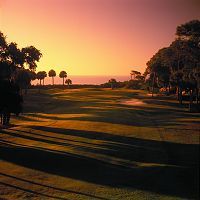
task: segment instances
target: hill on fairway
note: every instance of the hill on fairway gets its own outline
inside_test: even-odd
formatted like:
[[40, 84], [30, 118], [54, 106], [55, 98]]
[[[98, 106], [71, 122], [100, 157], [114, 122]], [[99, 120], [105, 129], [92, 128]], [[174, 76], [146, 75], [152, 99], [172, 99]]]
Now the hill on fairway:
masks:
[[31, 89], [24, 98], [24, 113], [19, 117], [12, 117], [10, 127], [0, 129], [0, 198], [5, 199], [93, 199], [101, 200], [130, 199], [197, 199], [199, 186], [198, 179], [200, 115], [196, 113], [189, 113], [186, 107], [180, 106], [170, 97], [150, 97], [143, 91], [137, 91], [122, 89], [113, 90], [109, 89], [54, 89], [42, 90], [40, 95], [37, 90]]

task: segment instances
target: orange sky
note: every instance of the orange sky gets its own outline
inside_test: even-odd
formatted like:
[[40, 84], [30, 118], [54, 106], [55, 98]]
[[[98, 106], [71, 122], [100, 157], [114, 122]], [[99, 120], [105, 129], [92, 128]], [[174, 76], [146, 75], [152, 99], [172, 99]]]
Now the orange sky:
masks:
[[200, 0], [0, 0], [0, 30], [7, 36], [7, 41], [16, 41], [20, 47], [32, 45], [41, 50], [43, 56], [38, 65], [37, 71], [55, 69], [58, 73], [62, 70], [66, 70], [69, 74], [76, 75], [128, 75], [131, 69], [138, 70], [143, 72], [146, 66], [146, 63], [158, 49], [169, 45], [174, 38], [176, 26], [193, 19], [200, 19]]

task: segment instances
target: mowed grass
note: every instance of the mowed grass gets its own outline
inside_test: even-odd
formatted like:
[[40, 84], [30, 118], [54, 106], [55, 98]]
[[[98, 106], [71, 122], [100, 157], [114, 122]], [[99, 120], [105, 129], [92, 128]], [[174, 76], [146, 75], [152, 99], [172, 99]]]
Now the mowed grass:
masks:
[[24, 113], [19, 117], [12, 117], [10, 127], [6, 128], [0, 127], [0, 198], [5, 199], [85, 199], [100, 199], [104, 200], [125, 199], [198, 199], [199, 180], [199, 151], [200, 113], [189, 113], [186, 105], [180, 106], [172, 97], [156, 97], [152, 98], [143, 91], [137, 91], [122, 89], [64, 89], [45, 89], [39, 94], [37, 90], [30, 90], [24, 101]]

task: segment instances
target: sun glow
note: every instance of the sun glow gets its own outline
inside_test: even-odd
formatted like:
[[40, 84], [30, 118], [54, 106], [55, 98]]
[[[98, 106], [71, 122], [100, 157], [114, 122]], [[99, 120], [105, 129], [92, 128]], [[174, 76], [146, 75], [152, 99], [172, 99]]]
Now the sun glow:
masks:
[[[174, 33], [176, 26], [188, 20], [196, 18], [200, 18], [199, 9], [199, 3], [196, 1], [181, 1], [183, 6], [180, 9], [179, 0], [161, 2], [153, 0], [150, 5], [148, 1], [131, 0], [103, 0], [99, 1], [83, 0], [51, 0], [47, 1], [35, 0], [21, 0], [15, 1], [9, 0], [5, 0], [0, 2], [0, 25], [1, 30], [7, 37], [8, 41], [15, 41], [21, 47], [32, 45], [41, 50], [43, 56], [38, 64], [37, 71], [54, 69], [58, 72], [64, 70], [73, 75], [127, 75], [133, 69], [143, 72], [146, 66], [146, 63], [158, 49], [169, 45], [174, 38]], [[156, 9], [156, 15], [154, 14]]]

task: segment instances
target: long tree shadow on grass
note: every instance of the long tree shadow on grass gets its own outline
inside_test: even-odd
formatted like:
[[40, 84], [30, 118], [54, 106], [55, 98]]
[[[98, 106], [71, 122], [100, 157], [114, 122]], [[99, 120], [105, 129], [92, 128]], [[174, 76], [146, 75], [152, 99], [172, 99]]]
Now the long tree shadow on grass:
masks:
[[[107, 200], [109, 199], [105, 198], [89, 194], [72, 190], [68, 189], [65, 189], [49, 185], [49, 184], [47, 185], [43, 183], [40, 183], [35, 180], [30, 180], [22, 178], [18, 177], [20, 176], [15, 176], [0, 172], [0, 176], [6, 177], [16, 181], [18, 182], [22, 182], [27, 184], [31, 184], [33, 187], [36, 186], [40, 186], [42, 188], [48, 188], [55, 190], [53, 191], [58, 191], [60, 192], [76, 194], [77, 195], [89, 197], [94, 199], [103, 200]], [[23, 187], [15, 186], [11, 185], [13, 184], [3, 183], [5, 182], [0, 182], [0, 184], [2, 184], [9, 187], [13, 187], [20, 190], [40, 196], [51, 198], [63, 200], [69, 200], [66, 198], [59, 197], [57, 196], [47, 195], [43, 193], [32, 190], [24, 189]]]
[[[38, 196], [45, 198], [51, 198], [61, 200], [68, 200], [70, 199], [59, 197], [54, 195], [54, 196], [46, 194], [40, 193], [42, 192], [37, 192], [33, 190], [23, 188], [23, 187], [16, 186], [12, 184], [8, 183], [7, 183], [0, 181], [0, 185], [3, 185], [7, 187], [12, 188], [23, 191], [24, 192], [25, 192]], [[0, 174], [1, 176], [2, 174], [2, 173]], [[0, 200], [5, 200], [3, 199], [2, 199]]]
[[[86, 107], [79, 107], [71, 108], [67, 110], [59, 112], [53, 112], [50, 110], [43, 112], [47, 115], [43, 115], [39, 113], [27, 113], [26, 116], [41, 118], [53, 120], [78, 120], [83, 121], [102, 122], [125, 125], [144, 127], [155, 127], [155, 123], [158, 125], [163, 127], [184, 125], [185, 124], [178, 119], [191, 118], [198, 119], [198, 114], [187, 113], [187, 112], [180, 110], [174, 110], [170, 108], [161, 108], [137, 106], [127, 106], [123, 105], [112, 107], [103, 107], [99, 110], [99, 104], [95, 103], [90, 106], [90, 108]], [[74, 114], [74, 117], [59, 117], [60, 114]], [[56, 116], [48, 115], [46, 114], [52, 114]], [[83, 114], [83, 116], [79, 115]]]
[[[116, 156], [120, 158], [124, 158], [130, 160], [141, 162], [158, 163], [163, 164], [167, 164], [185, 166], [192, 166], [198, 164], [199, 145], [193, 145], [172, 143], [170, 142], [141, 139], [137, 138], [118, 135], [114, 135], [109, 133], [96, 132], [92, 131], [88, 131], [69, 129], [52, 127], [40, 126], [29, 126], [31, 129], [36, 130], [54, 133], [62, 134], [68, 136], [73, 136], [80, 137], [93, 140], [98, 140], [104, 142], [99, 145], [108, 149], [109, 150], [101, 149], [100, 150], [96, 149], [88, 148], [96, 153], [102, 153], [107, 155]], [[164, 152], [160, 149], [163, 147], [169, 156], [168, 160], [162, 159]], [[42, 136], [47, 137], [52, 137], [53, 139], [57, 139], [52, 136]], [[32, 135], [34, 140], [34, 132]], [[71, 140], [66, 139], [67, 142]], [[25, 136], [19, 135], [21, 137]]]
[[[119, 103], [113, 105], [112, 103], [104, 103], [96, 101], [87, 102], [63, 100], [57, 99], [51, 103], [53, 107], [51, 110], [51, 107], [47, 109], [42, 113], [51, 114], [56, 114], [56, 116], [40, 115], [38, 112], [34, 116], [53, 120], [79, 120], [86, 121], [107, 122], [116, 124], [129, 125], [139, 126], [146, 127], [155, 127], [154, 121], [161, 126], [165, 126], [174, 125], [178, 126], [184, 124], [177, 120], [183, 118], [192, 118], [196, 119], [200, 115], [190, 113], [180, 108], [180, 107], [177, 103], [173, 103], [167, 102], [163, 100], [152, 100], [147, 97], [144, 101], [148, 102], [149, 106], [141, 106], [127, 105], [123, 105]], [[59, 118], [59, 114], [88, 114], [87, 116], [68, 118]], [[57, 110], [53, 109], [56, 104], [66, 109]], [[159, 108], [161, 107], [155, 107], [155, 103], [161, 106], [171, 105], [168, 107]], [[27, 113], [27, 115], [33, 116], [34, 114]], [[137, 120], [141, 118], [143, 120]]]
[[[116, 153], [111, 155], [120, 158], [121, 156], [128, 160], [133, 160], [141, 162], [149, 162], [159, 163], [165, 165], [159, 165], [142, 167], [132, 166], [134, 167], [127, 166], [123, 167], [119, 165], [109, 163], [108, 161], [100, 160], [86, 156], [54, 150], [38, 148], [12, 144], [6, 144], [2, 140], [0, 147], [0, 159], [30, 168], [62, 176], [97, 184], [115, 187], [130, 187], [153, 192], [187, 198], [196, 198], [198, 195], [198, 157], [199, 149], [198, 145], [185, 145], [138, 139], [121, 136], [116, 136], [105, 133], [90, 132], [46, 127], [31, 127], [37, 130], [42, 130], [66, 135], [70, 134], [74, 136], [87, 138], [91, 139], [107, 141], [109, 148]], [[160, 147], [160, 145], [164, 145], [168, 155], [168, 159], [162, 159], [160, 155], [164, 155], [158, 151], [155, 152], [153, 148]], [[104, 154], [105, 156], [109, 155], [109, 151], [102, 150], [98, 150], [98, 153]], [[52, 145], [52, 141], [42, 139], [41, 141]], [[35, 140], [34, 135], [30, 139]], [[90, 147], [87, 151], [93, 151]], [[128, 149], [124, 146], [132, 147]]]
[[[152, 98], [148, 96], [141, 95], [137, 92], [130, 93], [124, 92], [126, 93], [121, 92], [111, 93], [107, 91], [108, 94], [112, 94], [114, 97], [106, 96], [104, 97], [102, 92], [88, 93], [81, 96], [80, 92], [73, 94], [71, 98], [69, 94], [62, 93], [54, 94], [45, 94], [41, 95], [40, 103], [37, 107], [30, 105], [27, 103], [25, 107], [25, 112], [26, 116], [30, 116], [37, 117], [54, 120], [80, 120], [84, 121], [107, 122], [115, 124], [131, 125], [145, 127], [155, 127], [155, 122], [161, 126], [166, 127], [170, 125], [174, 126], [178, 126], [183, 124], [177, 119], [184, 118], [197, 118], [199, 114], [192, 114], [186, 111], [175, 101], [170, 101], [173, 99], [170, 97], [156, 97]], [[119, 102], [126, 98], [128, 99], [133, 98], [139, 99], [141, 100], [149, 106], [144, 106], [124, 105]], [[86, 114], [87, 116], [76, 117], [70, 118], [59, 118], [59, 114]], [[40, 113], [52, 114], [56, 116], [40, 115]], [[35, 97], [35, 101], [38, 101], [39, 96]], [[121, 97], [117, 97], [118, 93], [122, 95]]]

